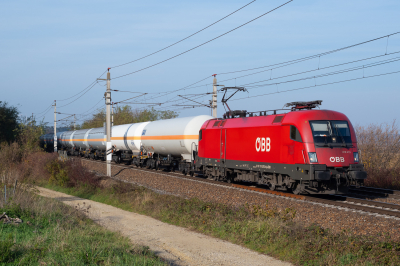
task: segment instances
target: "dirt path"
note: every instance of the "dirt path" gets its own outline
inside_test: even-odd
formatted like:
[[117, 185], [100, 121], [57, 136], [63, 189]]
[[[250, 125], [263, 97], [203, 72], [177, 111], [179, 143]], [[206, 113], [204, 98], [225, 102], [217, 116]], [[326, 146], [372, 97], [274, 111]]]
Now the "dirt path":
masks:
[[280, 261], [268, 256], [259, 254], [255, 252], [237, 245], [187, 230], [187, 229], [164, 223], [150, 217], [122, 210], [112, 206], [84, 199], [43, 188], [38, 187], [39, 195], [56, 199], [70, 206], [86, 206], [90, 205], [89, 213], [89, 217], [108, 229], [113, 231], [117, 231], [130, 238], [132, 242], [141, 245], [147, 246], [159, 256], [169, 261], [171, 265], [260, 265], [292, 265], [289, 263]]

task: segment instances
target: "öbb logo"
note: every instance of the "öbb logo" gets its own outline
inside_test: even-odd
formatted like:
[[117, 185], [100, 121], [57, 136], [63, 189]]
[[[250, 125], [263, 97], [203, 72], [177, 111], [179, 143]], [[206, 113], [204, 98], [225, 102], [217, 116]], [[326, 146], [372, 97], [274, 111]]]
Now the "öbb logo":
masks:
[[330, 162], [333, 162], [331, 163], [336, 162], [344, 162], [344, 160], [345, 162], [344, 157], [330, 157]]
[[258, 152], [260, 151], [265, 152], [263, 151], [269, 152], [271, 148], [271, 141], [269, 137], [265, 138], [260, 138], [259, 136], [256, 140], [255, 145], [257, 153]]

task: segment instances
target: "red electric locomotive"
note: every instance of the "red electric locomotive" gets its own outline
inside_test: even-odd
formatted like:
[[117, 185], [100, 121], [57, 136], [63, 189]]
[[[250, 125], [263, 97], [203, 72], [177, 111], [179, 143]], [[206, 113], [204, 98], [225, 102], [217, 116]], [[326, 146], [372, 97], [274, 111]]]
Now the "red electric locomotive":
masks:
[[235, 111], [226, 113], [223, 119], [215, 119], [204, 122], [199, 134], [199, 144], [195, 164], [196, 169], [201, 171], [211, 179], [224, 181], [248, 181], [268, 185], [270, 189], [285, 189], [296, 194], [302, 193], [315, 194], [345, 193], [350, 185], [361, 186], [367, 175], [359, 161], [356, 137], [353, 127], [348, 118], [343, 114], [335, 111], [323, 110], [312, 110], [323, 101], [315, 101], [311, 102], [296, 102], [287, 104], [286, 106], [293, 106], [288, 113], [267, 115], [265, 110], [258, 115], [244, 111]]

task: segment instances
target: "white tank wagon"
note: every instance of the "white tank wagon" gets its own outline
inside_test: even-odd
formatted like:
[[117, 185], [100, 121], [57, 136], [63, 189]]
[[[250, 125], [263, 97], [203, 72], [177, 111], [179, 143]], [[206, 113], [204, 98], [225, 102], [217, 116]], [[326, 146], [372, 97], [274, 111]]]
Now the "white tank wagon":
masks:
[[146, 166], [150, 168], [157, 168], [163, 166], [167, 166], [173, 170], [177, 168], [184, 171], [186, 167], [188, 172], [193, 158], [193, 153], [197, 148], [199, 131], [204, 122], [214, 118], [206, 115], [200, 115], [202, 116], [189, 117], [155, 121], [150, 123], [144, 127], [141, 137], [142, 143], [142, 150], [149, 157], [146, 161]]
[[64, 131], [66, 132], [62, 132], [60, 136], [58, 137], [58, 141], [62, 148], [73, 148], [72, 137], [72, 136], [75, 131]]
[[106, 145], [105, 144], [106, 140], [104, 128], [93, 128], [91, 129], [86, 129], [71, 131], [62, 132], [58, 140], [60, 144], [60, 150], [68, 151], [68, 154], [73, 155], [96, 159], [104, 157], [105, 149]]
[[94, 128], [89, 130], [86, 135], [85, 142], [86, 144], [87, 142], [87, 152], [88, 150], [87, 156], [93, 159], [97, 159], [100, 158], [104, 160], [105, 156], [106, 148], [106, 139], [105, 130], [104, 126], [99, 128]]
[[[145, 166], [149, 168], [166, 168], [172, 170], [178, 169], [185, 173], [192, 172], [194, 154], [197, 150], [199, 131], [204, 122], [214, 118], [207, 115], [172, 119], [149, 122], [120, 125], [112, 127], [111, 139], [113, 152], [113, 160], [118, 163], [123, 161], [134, 164], [141, 167]], [[106, 137], [104, 127], [74, 131], [63, 132], [60, 137], [60, 142], [61, 150], [67, 150], [70, 154], [83, 156], [94, 159], [105, 159], [106, 149]]]
[[162, 155], [170, 155], [176, 157], [181, 157], [186, 161], [190, 161], [192, 158], [192, 151], [195, 150], [198, 144], [198, 135], [201, 127], [205, 121], [212, 119], [211, 116], [204, 115], [202, 116], [189, 117], [164, 120], [152, 122], [145, 127], [144, 128], [141, 136], [144, 149], [149, 153], [154, 153]]
[[142, 123], [138, 123], [121, 125], [112, 127], [112, 135], [111, 139], [113, 150], [113, 160], [120, 164], [121, 160], [126, 160], [131, 161], [133, 157], [140, 154], [141, 144], [141, 135], [143, 130], [145, 126], [151, 122], [144, 122]]
[[67, 143], [68, 147], [72, 148], [71, 153], [73, 153], [77, 156], [80, 155], [88, 157], [87, 155], [87, 151], [89, 147], [87, 139], [88, 133], [88, 132], [92, 130], [93, 129], [81, 129], [83, 130], [78, 130], [73, 132], [70, 136], [70, 140], [68, 144]]

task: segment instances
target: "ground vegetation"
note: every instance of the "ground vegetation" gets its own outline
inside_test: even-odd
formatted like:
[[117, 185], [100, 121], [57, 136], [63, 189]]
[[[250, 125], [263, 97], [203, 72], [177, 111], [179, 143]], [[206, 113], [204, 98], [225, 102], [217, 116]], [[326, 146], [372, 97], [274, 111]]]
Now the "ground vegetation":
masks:
[[259, 252], [299, 265], [395, 265], [400, 264], [400, 243], [393, 241], [389, 235], [383, 235], [379, 238], [364, 236], [356, 236], [352, 232], [344, 230], [340, 233], [334, 233], [317, 225], [305, 226], [293, 221], [297, 211], [293, 209], [278, 210], [269, 206], [267, 201], [261, 206], [248, 204], [242, 207], [234, 207], [216, 203], [202, 201], [197, 199], [186, 199], [171, 195], [159, 194], [143, 187], [121, 182], [98, 175], [84, 168], [78, 159], [73, 159], [61, 161], [53, 154], [38, 153], [33, 156], [40, 166], [30, 165], [18, 171], [31, 173], [25, 178], [31, 183], [58, 191], [118, 207], [122, 209], [147, 215], [168, 223], [184, 227], [238, 244]]

